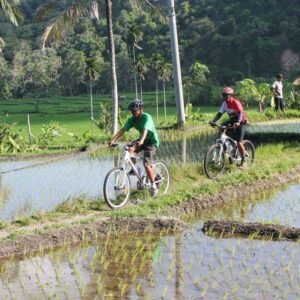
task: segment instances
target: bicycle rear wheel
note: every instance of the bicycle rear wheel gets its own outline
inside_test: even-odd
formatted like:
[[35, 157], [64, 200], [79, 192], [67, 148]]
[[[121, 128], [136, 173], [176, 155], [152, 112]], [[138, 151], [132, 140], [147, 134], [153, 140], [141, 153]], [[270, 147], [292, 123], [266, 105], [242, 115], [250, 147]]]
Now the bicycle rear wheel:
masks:
[[112, 168], [107, 174], [104, 181], [103, 192], [104, 198], [109, 207], [113, 209], [123, 207], [127, 202], [130, 196], [131, 190], [131, 184], [130, 179], [126, 171], [121, 168]]
[[243, 143], [245, 150], [245, 162], [249, 163], [247, 164], [252, 164], [254, 162], [255, 156], [255, 149], [253, 143], [248, 140], [244, 140]]
[[209, 148], [205, 155], [204, 162], [204, 170], [206, 174], [210, 179], [214, 179], [221, 175], [223, 173], [225, 166], [225, 155], [220, 144], [214, 144]]
[[169, 188], [170, 182], [170, 173], [168, 168], [164, 161], [156, 161], [152, 163], [152, 167], [154, 171], [155, 175], [155, 182], [158, 188], [158, 195], [165, 195], [167, 192]]

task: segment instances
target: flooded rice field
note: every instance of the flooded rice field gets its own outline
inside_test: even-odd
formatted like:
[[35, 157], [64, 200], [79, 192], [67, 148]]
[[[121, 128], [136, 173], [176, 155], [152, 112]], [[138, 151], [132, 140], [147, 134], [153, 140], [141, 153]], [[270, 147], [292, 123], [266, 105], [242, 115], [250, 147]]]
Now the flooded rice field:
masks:
[[[15, 161], [0, 162], [0, 221], [12, 220], [17, 217], [29, 215], [37, 211], [49, 211], [65, 201], [83, 197], [90, 200], [95, 200], [102, 199], [103, 195], [102, 189], [105, 176], [108, 171], [118, 163], [118, 155], [115, 151], [114, 153], [99, 156], [89, 153], [74, 154], [73, 156]], [[157, 158], [165, 160], [169, 164], [183, 164], [189, 162], [195, 162], [201, 164], [205, 153], [209, 145], [213, 143], [218, 135], [213, 135], [206, 132], [191, 138], [182, 138], [182, 140], [168, 141], [164, 141], [157, 153]], [[257, 132], [264, 133], [269, 128], [276, 125], [256, 125], [246, 128], [252, 138], [254, 138]], [[289, 132], [298, 132], [300, 127], [298, 124], [280, 124], [277, 129], [288, 127]], [[269, 139], [265, 135], [261, 138], [257, 134], [255, 146], [259, 145], [261, 139], [265, 141]]]
[[[59, 158], [53, 158], [41, 160], [33, 160], [6, 162], [0, 162], [0, 221], [5, 220], [11, 220], [17, 217], [31, 214], [36, 211], [48, 211], [53, 209], [59, 204], [67, 200], [75, 199], [81, 197], [91, 200], [101, 199], [103, 195], [103, 185], [104, 179], [108, 171], [118, 163], [118, 155], [115, 151], [114, 154], [108, 154], [104, 156], [91, 155], [87, 153], [75, 154], [71, 156]], [[201, 162], [208, 144], [213, 142], [215, 137], [204, 135], [200, 135], [196, 137], [179, 141], [164, 142], [157, 153], [157, 158], [163, 159], [170, 163]]]
[[[212, 210], [190, 222], [190, 227], [178, 235], [171, 235], [166, 232], [158, 234], [147, 233], [122, 236], [110, 236], [91, 245], [83, 244], [76, 247], [67, 247], [45, 253], [29, 256], [19, 260], [9, 260], [2, 263], [0, 273], [0, 299], [7, 299], [122, 299], [281, 299], [300, 299], [300, 243], [295, 242], [264, 240], [234, 237], [221, 239], [217, 237], [204, 235], [201, 229], [205, 219], [214, 218], [233, 219], [245, 221], [260, 221], [286, 225], [299, 226], [299, 216], [300, 184], [294, 184], [281, 191], [268, 196], [231, 204], [224, 207]], [[270, 206], [274, 212], [270, 213]]]
[[[66, 247], [45, 252], [41, 248], [39, 253], [29, 255], [20, 259], [14, 258], [0, 262], [0, 299], [254, 299], [300, 299], [300, 242], [277, 241], [240, 237], [222, 238], [206, 235], [201, 231], [205, 220], [217, 219], [269, 223], [300, 227], [300, 184], [294, 183], [279, 191], [238, 202], [229, 203], [224, 206], [208, 210], [197, 218], [189, 221], [190, 227], [179, 234], [171, 234], [167, 232], [136, 234], [118, 236], [110, 235], [91, 244], [84, 243], [76, 246]], [[0, 162], [0, 220], [7, 220], [23, 214], [30, 214], [36, 210], [50, 210], [63, 201], [83, 196], [89, 199], [98, 199], [102, 197], [102, 188], [104, 177], [109, 169], [117, 163], [119, 155], [93, 156], [84, 153], [75, 156], [61, 159], [4, 162]], [[198, 135], [199, 137], [164, 143], [157, 155], [169, 163], [201, 162], [208, 145], [213, 142], [215, 136]]]

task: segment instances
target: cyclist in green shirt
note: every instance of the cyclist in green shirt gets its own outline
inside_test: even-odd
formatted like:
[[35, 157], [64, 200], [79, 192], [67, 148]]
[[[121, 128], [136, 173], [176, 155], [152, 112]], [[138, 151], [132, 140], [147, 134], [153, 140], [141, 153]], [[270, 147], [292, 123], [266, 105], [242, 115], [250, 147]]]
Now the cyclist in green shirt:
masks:
[[[116, 142], [124, 133], [132, 128], [134, 128], [139, 131], [140, 135], [139, 139], [133, 141], [128, 151], [132, 153], [137, 153], [144, 150], [144, 166], [147, 174], [152, 184], [151, 189], [151, 194], [154, 198], [157, 195], [158, 191], [156, 184], [154, 183], [155, 179], [154, 173], [151, 166], [151, 162], [156, 151], [159, 146], [159, 140], [158, 136], [152, 117], [148, 114], [143, 112], [143, 101], [136, 99], [129, 104], [128, 109], [133, 114], [128, 119], [122, 128], [114, 135], [112, 139], [109, 143], [109, 147]], [[130, 171], [129, 174], [134, 174], [134, 173]], [[135, 163], [134, 159], [131, 160]]]

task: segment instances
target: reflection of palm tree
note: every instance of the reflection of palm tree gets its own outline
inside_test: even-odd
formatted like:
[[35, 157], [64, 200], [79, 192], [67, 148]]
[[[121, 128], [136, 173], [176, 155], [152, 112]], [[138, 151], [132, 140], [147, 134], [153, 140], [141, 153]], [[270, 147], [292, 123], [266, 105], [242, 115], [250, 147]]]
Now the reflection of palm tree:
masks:
[[182, 245], [181, 238], [180, 234], [179, 234], [175, 236], [175, 255], [176, 259], [175, 276], [175, 283], [176, 299], [183, 299], [182, 293], [181, 293], [183, 282], [183, 272], [181, 254], [181, 249]]

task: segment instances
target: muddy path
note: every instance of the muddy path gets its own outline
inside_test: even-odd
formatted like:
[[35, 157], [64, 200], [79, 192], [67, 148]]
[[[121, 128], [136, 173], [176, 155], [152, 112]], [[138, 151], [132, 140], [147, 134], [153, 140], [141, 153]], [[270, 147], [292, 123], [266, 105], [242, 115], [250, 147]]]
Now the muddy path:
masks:
[[172, 231], [180, 231], [189, 226], [181, 220], [173, 217], [188, 214], [196, 214], [211, 207], [223, 204], [230, 201], [236, 201], [247, 198], [252, 194], [258, 194], [278, 187], [300, 179], [300, 165], [287, 172], [275, 175], [270, 178], [252, 183], [229, 187], [215, 195], [207, 197], [197, 197], [193, 198], [179, 206], [166, 209], [166, 216], [141, 218], [113, 218], [105, 216], [103, 212], [95, 212], [83, 215], [79, 215], [71, 217], [63, 215], [51, 221], [45, 221], [37, 224], [26, 226], [0, 230], [0, 259], [8, 258], [13, 255], [18, 256], [31, 252], [55, 248], [67, 244], [75, 244], [84, 240], [91, 241], [99, 237], [103, 237], [109, 234], [117, 234], [135, 232], [143, 232], [146, 230], [159, 231], [163, 230]]
[[240, 235], [247, 237], [252, 236], [277, 238], [291, 240], [298, 240], [300, 237], [300, 228], [288, 227], [276, 224], [249, 223], [240, 222], [224, 221], [215, 221], [206, 221], [202, 229], [205, 232], [209, 234], [217, 232], [223, 236], [227, 236]]

